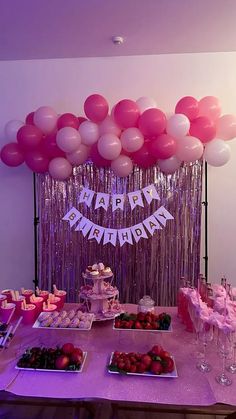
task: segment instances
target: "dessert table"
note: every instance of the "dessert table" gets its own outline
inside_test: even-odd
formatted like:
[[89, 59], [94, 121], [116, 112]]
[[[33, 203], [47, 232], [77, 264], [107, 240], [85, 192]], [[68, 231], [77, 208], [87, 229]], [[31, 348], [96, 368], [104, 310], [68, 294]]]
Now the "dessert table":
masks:
[[[177, 316], [177, 308], [169, 307], [158, 307], [155, 312], [160, 313], [165, 311], [172, 315], [173, 332], [165, 333], [146, 331], [140, 331], [114, 330], [112, 321], [95, 322], [90, 331], [53, 330], [49, 328], [39, 329], [21, 325], [18, 330], [8, 349], [2, 350], [0, 354], [0, 403], [26, 403], [43, 402], [48, 405], [54, 401], [55, 405], [72, 405], [76, 403], [109, 402], [116, 408], [121, 407], [125, 409], [149, 409], [171, 411], [188, 411], [222, 413], [236, 411], [236, 376], [231, 375], [233, 382], [232, 386], [228, 387], [221, 386], [216, 382], [215, 378], [221, 367], [221, 362], [216, 353], [216, 348], [213, 343], [209, 348], [209, 361], [213, 367], [211, 373], [203, 374], [196, 369], [196, 360], [193, 354], [196, 348], [194, 341], [194, 335], [185, 331]], [[108, 372], [107, 367], [111, 352], [115, 350], [146, 352], [155, 344], [160, 344], [174, 356], [177, 368], [178, 378], [115, 375]], [[70, 341], [89, 353], [83, 371], [79, 373], [44, 372], [15, 370], [17, 360], [27, 348], [34, 346], [43, 346], [54, 347]], [[126, 304], [124, 309], [130, 312], [136, 312], [137, 306]], [[67, 304], [66, 309], [73, 308], [73, 304]]]

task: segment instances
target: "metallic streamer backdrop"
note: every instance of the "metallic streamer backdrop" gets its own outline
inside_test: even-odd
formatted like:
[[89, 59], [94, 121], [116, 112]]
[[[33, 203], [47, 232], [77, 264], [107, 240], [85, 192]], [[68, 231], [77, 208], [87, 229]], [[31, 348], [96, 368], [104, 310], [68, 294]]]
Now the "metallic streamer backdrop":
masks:
[[[202, 180], [202, 161], [189, 165], [185, 165], [173, 174], [167, 176], [161, 173], [157, 166], [146, 170], [136, 167], [131, 175], [126, 178], [116, 178], [109, 169], [99, 169], [88, 163], [74, 168], [73, 175], [68, 181], [55, 181], [48, 175], [37, 175], [37, 189], [39, 220], [39, 247], [38, 270], [40, 287], [44, 289], [51, 289], [54, 283], [58, 288], [67, 290], [68, 296], [68, 301], [78, 301], [78, 289], [83, 284], [82, 273], [88, 265], [101, 261], [112, 268], [114, 275], [114, 281], [120, 291], [120, 298], [121, 302], [137, 303], [143, 295], [150, 294], [157, 304], [162, 306], [175, 305], [179, 277], [184, 276], [195, 282], [199, 273], [200, 263], [201, 204]], [[123, 228], [138, 224], [162, 205], [174, 216], [174, 220], [167, 221], [166, 227], [155, 232], [152, 238], [148, 232], [149, 239], [142, 239], [134, 245], [126, 244], [122, 247], [109, 244], [104, 245], [83, 237], [82, 233], [74, 231], [75, 227], [70, 228], [68, 222], [62, 221], [63, 217], [73, 205], [80, 210], [84, 216], [99, 225], [112, 228]], [[113, 214], [110, 205], [106, 213], [102, 207], [94, 211], [95, 197], [90, 208], [83, 204], [78, 203], [79, 194], [83, 185], [97, 192], [112, 193], [126, 193], [141, 189], [151, 183], [155, 184], [161, 201], [153, 200], [150, 206], [144, 199], [144, 208], [136, 207], [132, 212], [127, 198], [123, 211], [116, 210]]]

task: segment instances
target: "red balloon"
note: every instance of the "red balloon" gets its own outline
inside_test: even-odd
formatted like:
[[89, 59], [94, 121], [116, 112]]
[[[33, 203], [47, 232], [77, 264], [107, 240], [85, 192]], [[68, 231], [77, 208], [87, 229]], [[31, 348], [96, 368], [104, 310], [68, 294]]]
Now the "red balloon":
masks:
[[135, 164], [136, 164], [140, 167], [145, 169], [154, 165], [155, 164], [157, 159], [150, 153], [147, 143], [144, 143], [144, 144], [141, 149], [140, 148], [137, 152], [133, 153], [133, 160]]
[[34, 122], [34, 112], [29, 113], [26, 117], [25, 122], [27, 125], [35, 125]]
[[41, 147], [40, 147], [43, 153], [51, 159], [51, 158], [60, 157], [65, 157], [65, 153], [58, 147], [56, 140], [56, 133], [52, 133], [54, 134], [48, 134], [47, 136], [43, 137], [41, 144]]
[[207, 117], [204, 116], [200, 116], [191, 122], [190, 127], [190, 132], [189, 130], [190, 135], [200, 139], [202, 143], [206, 143], [212, 140], [216, 135], [216, 124], [211, 120]]
[[140, 114], [139, 108], [136, 102], [133, 101], [128, 99], [124, 99], [117, 103], [114, 109], [114, 117], [115, 121], [120, 127], [125, 128], [136, 127], [138, 123], [138, 119]]
[[83, 123], [81, 122], [87, 121], [87, 118], [79, 116], [77, 119], [78, 119], [79, 125], [79, 126]]
[[25, 154], [25, 162], [29, 168], [33, 171], [37, 173], [44, 173], [48, 171], [49, 161], [48, 157], [43, 154], [42, 151], [38, 150], [33, 150], [35, 151], [30, 151]]
[[0, 155], [0, 157], [4, 164], [11, 167], [16, 167], [20, 165], [24, 162], [24, 156], [22, 151], [18, 143], [7, 143], [2, 149]]
[[177, 147], [177, 143], [175, 139], [169, 135], [167, 134], [163, 134], [159, 136], [155, 139], [156, 140], [151, 141], [149, 146], [151, 154], [158, 159], [167, 159], [171, 157], [176, 153]]
[[199, 113], [199, 106], [198, 102], [194, 97], [190, 96], [186, 96], [181, 99], [180, 99], [176, 105], [175, 109], [175, 113], [178, 114], [183, 114], [187, 116], [190, 121], [191, 121], [197, 117]]
[[103, 158], [98, 152], [97, 143], [95, 143], [91, 148], [91, 150], [90, 155], [91, 159], [96, 166], [100, 168], [103, 167], [110, 167], [111, 161]]
[[150, 137], [159, 135], [163, 133], [166, 127], [166, 117], [164, 113], [159, 109], [154, 108], [150, 108], [142, 113], [142, 115], [140, 116], [138, 124], [139, 128], [144, 135], [145, 136]]
[[43, 135], [41, 131], [36, 126], [28, 125], [24, 125], [18, 130], [17, 135], [17, 140], [21, 148], [25, 151], [30, 151], [36, 149], [40, 145], [42, 138]]
[[92, 121], [97, 123], [103, 121], [106, 117], [108, 113], [109, 107], [107, 102], [105, 98], [102, 96], [98, 94], [93, 94], [88, 97], [85, 101], [84, 106], [85, 115]]
[[72, 127], [76, 129], [78, 129], [78, 128], [80, 124], [78, 118], [74, 115], [70, 113], [64, 113], [66, 114], [62, 114], [58, 119], [57, 124], [58, 130], [64, 127]]

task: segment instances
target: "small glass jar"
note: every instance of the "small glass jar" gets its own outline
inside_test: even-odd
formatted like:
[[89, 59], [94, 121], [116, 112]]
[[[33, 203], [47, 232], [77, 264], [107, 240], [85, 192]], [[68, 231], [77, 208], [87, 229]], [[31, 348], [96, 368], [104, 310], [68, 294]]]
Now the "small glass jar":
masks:
[[141, 299], [140, 300], [138, 304], [138, 312], [144, 312], [142, 313], [150, 312], [154, 312], [155, 308], [155, 303], [152, 299], [151, 297], [146, 295]]

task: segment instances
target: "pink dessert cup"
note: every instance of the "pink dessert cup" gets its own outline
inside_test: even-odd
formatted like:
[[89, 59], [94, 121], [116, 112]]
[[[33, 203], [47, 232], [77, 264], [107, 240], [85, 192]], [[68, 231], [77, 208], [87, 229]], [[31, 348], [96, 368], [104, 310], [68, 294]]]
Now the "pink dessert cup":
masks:
[[22, 303], [25, 299], [25, 297], [21, 295], [18, 300], [12, 300], [12, 301], [15, 305], [16, 309], [15, 310], [14, 317], [20, 316], [21, 312], [21, 309]]
[[66, 298], [67, 292], [63, 290], [58, 290], [54, 295], [56, 296], [54, 297], [59, 297], [61, 299], [60, 304], [60, 309], [62, 309], [66, 301]]
[[57, 310], [60, 310], [62, 308], [62, 304], [61, 299], [60, 297], [53, 296], [53, 298], [51, 302], [51, 304], [55, 305], [54, 304], [57, 306]]
[[26, 308], [21, 308], [21, 312], [20, 313], [23, 318], [22, 322], [24, 323], [22, 324], [28, 325], [33, 324], [36, 319], [36, 306], [33, 304], [27, 304]]
[[0, 316], [1, 320], [3, 323], [7, 323], [8, 320], [12, 312], [15, 308], [15, 303], [14, 305], [11, 301], [11, 303], [7, 303], [6, 306], [7, 307], [0, 307]]
[[52, 312], [57, 310], [57, 308], [56, 304], [50, 304], [49, 308], [47, 307], [48, 308], [43, 308], [43, 312]]
[[43, 290], [39, 292], [39, 296], [42, 297], [44, 302], [47, 302], [49, 294], [49, 292], [45, 290], [46, 291]]
[[0, 294], [0, 307], [3, 301], [6, 301], [7, 303], [6, 299], [7, 301], [7, 296], [2, 294]]
[[33, 294], [33, 290], [29, 289], [26, 289], [28, 290], [24, 290], [22, 293], [22, 296], [24, 296], [27, 304], [30, 304], [30, 298]]
[[12, 302], [12, 296], [11, 291], [12, 291], [14, 290], [12, 290], [8, 289], [4, 290], [0, 293], [6, 296], [7, 298], [7, 302], [10, 303]]
[[43, 297], [32, 297], [31, 295], [30, 300], [30, 304], [32, 304], [36, 306], [36, 314], [38, 318], [39, 314], [43, 311], [43, 301], [44, 303]]

